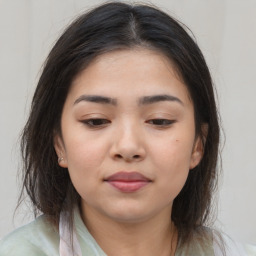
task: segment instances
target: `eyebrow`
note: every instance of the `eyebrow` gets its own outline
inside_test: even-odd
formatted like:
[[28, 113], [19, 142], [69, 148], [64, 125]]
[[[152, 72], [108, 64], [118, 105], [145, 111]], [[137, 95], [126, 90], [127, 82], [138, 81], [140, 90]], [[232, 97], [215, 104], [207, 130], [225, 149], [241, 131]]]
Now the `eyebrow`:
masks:
[[[184, 103], [178, 98], [174, 96], [165, 94], [163, 94], [159, 95], [145, 96], [138, 99], [138, 105], [147, 105], [156, 103], [164, 101], [178, 102], [179, 103], [182, 105], [184, 105]], [[82, 95], [77, 99], [75, 100], [74, 105], [75, 105], [83, 101], [96, 103], [103, 104], [108, 104], [116, 106], [117, 104], [117, 99], [109, 97], [102, 96], [96, 95]]]
[[146, 105], [155, 103], [165, 101], [177, 102], [181, 104], [182, 105], [184, 105], [184, 103], [178, 98], [174, 96], [170, 95], [162, 94], [164, 95], [160, 95], [146, 96], [139, 99], [139, 105]]
[[117, 105], [117, 100], [112, 98], [103, 96], [95, 95], [82, 95], [77, 99], [75, 100], [74, 105], [78, 104], [79, 102], [84, 101], [103, 104]]

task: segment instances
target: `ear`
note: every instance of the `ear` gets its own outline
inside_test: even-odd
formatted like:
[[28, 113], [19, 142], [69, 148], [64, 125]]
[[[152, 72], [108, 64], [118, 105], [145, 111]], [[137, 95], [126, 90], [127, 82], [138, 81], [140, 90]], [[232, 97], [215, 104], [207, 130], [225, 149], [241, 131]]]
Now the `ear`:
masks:
[[190, 169], [192, 169], [196, 167], [200, 162], [203, 156], [204, 152], [204, 147], [206, 140], [208, 132], [208, 124], [203, 124], [201, 128], [202, 132], [202, 136], [199, 135], [195, 140], [192, 153], [191, 156], [190, 165]]
[[63, 140], [59, 134], [55, 134], [54, 137], [54, 146], [56, 153], [58, 157], [58, 162], [59, 166], [64, 167], [62, 168], [66, 168], [68, 167], [67, 162], [66, 153], [64, 144]]

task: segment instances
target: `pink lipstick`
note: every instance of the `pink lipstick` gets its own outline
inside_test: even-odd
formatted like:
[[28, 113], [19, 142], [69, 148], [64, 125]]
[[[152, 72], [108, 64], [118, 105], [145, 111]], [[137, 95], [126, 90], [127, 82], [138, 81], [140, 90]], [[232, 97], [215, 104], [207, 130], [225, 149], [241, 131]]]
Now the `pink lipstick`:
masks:
[[131, 193], [139, 190], [150, 183], [152, 181], [138, 172], [118, 172], [106, 178], [104, 181], [107, 182], [115, 188], [122, 192]]

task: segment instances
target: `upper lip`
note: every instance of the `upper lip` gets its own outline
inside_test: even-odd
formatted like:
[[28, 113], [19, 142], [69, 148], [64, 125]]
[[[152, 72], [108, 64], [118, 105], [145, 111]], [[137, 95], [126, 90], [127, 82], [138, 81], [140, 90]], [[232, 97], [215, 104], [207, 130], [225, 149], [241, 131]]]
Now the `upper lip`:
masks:
[[140, 173], [138, 172], [130, 172], [120, 171], [122, 172], [118, 172], [112, 175], [107, 177], [104, 181], [122, 181], [126, 182], [131, 181], [151, 181], [151, 180]]

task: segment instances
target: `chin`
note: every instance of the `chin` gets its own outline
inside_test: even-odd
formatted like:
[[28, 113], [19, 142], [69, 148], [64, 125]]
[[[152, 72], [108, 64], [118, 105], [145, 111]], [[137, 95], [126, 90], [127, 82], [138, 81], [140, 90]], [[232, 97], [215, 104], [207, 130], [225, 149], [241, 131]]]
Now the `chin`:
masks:
[[149, 213], [145, 211], [145, 207], [144, 209], [136, 209], [134, 206], [133, 208], [129, 207], [123, 207], [119, 209], [115, 209], [106, 213], [104, 213], [108, 215], [108, 217], [117, 222], [122, 223], [132, 224], [139, 223], [143, 222], [153, 217], [154, 215], [153, 213]]

